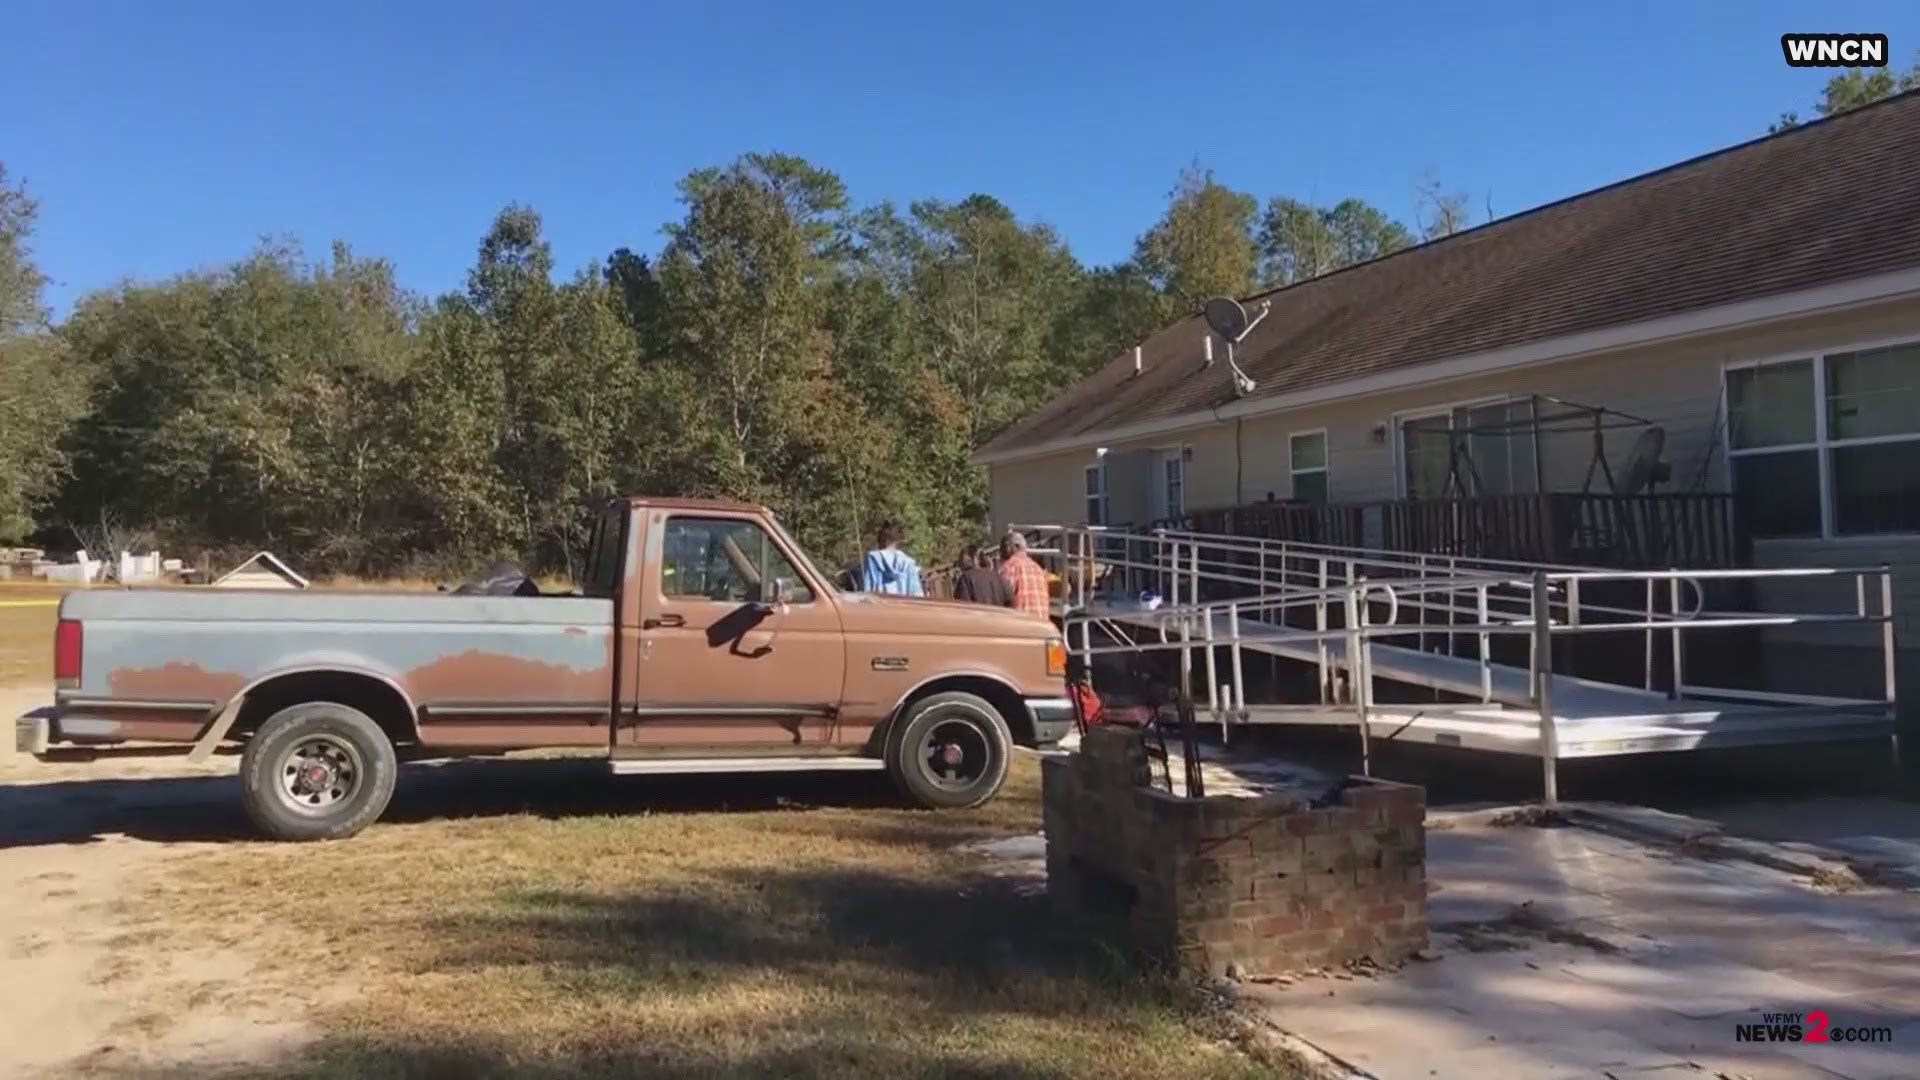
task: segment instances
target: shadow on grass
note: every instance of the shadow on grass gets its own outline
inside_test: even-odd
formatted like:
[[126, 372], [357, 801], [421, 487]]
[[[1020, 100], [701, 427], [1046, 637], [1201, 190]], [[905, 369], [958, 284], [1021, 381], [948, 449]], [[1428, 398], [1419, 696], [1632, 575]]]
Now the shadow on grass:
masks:
[[[602, 760], [576, 759], [473, 759], [403, 766], [396, 794], [381, 822], [398, 823], [529, 814], [552, 818], [581, 816], [827, 807], [882, 808], [902, 805], [884, 775], [840, 773], [673, 777], [613, 777]], [[0, 848], [85, 843], [113, 833], [159, 842], [252, 840], [260, 838], [244, 817], [237, 777], [196, 775], [64, 780], [0, 785]]]
[[1086, 926], [1058, 923], [1043, 896], [1002, 881], [885, 873], [845, 866], [757, 873], [731, 867], [683, 889], [600, 895], [557, 889], [501, 896], [485, 915], [438, 918], [421, 929], [430, 945], [411, 989], [353, 1011], [298, 1055], [251, 1068], [222, 1070], [203, 1062], [174, 1070], [126, 1069], [118, 1076], [524, 1077], [1149, 1077], [1270, 1076], [1286, 1074], [1203, 1033], [1193, 991], [1160, 976], [1142, 975]]
[[324, 1078], [328, 1080], [452, 1080], [505, 1077], [521, 1080], [573, 1080], [577, 1078], [814, 1078], [884, 1078], [937, 1077], [949, 1080], [1057, 1080], [1100, 1074], [1064, 1068], [1037, 1067], [1021, 1058], [988, 1052], [966, 1062], [945, 1060], [908, 1047], [864, 1048], [857, 1053], [844, 1053], [829, 1047], [769, 1050], [705, 1062], [680, 1062], [638, 1046], [612, 1046], [578, 1054], [530, 1055], [524, 1049], [479, 1038], [462, 1038], [436, 1042], [329, 1044], [320, 1048], [317, 1059], [256, 1070], [205, 1065], [96, 1071], [87, 1075], [113, 1080], [247, 1080], [257, 1077]]

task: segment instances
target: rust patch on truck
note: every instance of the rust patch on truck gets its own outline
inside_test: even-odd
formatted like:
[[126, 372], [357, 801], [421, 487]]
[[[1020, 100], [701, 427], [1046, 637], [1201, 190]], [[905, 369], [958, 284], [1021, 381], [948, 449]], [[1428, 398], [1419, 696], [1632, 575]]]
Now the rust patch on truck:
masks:
[[157, 667], [113, 669], [108, 676], [109, 696], [137, 700], [226, 702], [246, 684], [246, 677], [238, 673], [209, 671], [191, 662], [171, 661]]
[[584, 669], [536, 661], [498, 652], [472, 649], [413, 668], [400, 676], [400, 683], [417, 705], [429, 707], [436, 702], [456, 701], [469, 702], [483, 701], [604, 702], [611, 694], [611, 640], [600, 666]]

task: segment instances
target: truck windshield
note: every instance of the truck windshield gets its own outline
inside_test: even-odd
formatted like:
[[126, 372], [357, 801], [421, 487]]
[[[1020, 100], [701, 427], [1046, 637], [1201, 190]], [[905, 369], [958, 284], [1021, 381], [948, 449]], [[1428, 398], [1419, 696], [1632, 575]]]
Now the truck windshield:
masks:
[[803, 569], [813, 580], [825, 583], [832, 588], [833, 579], [819, 571], [817, 564], [786, 528], [778, 516], [769, 512], [768, 516], [770, 524], [778, 532], [786, 547], [803, 565]]

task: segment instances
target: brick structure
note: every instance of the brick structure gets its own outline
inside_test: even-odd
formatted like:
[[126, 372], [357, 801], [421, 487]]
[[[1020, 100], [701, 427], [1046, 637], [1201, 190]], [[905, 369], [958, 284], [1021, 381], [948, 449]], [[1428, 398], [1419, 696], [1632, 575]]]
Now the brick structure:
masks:
[[1095, 727], [1075, 754], [1043, 762], [1043, 796], [1049, 892], [1057, 909], [1076, 921], [1123, 909], [1126, 937], [1139, 953], [1217, 976], [1233, 965], [1254, 976], [1337, 965], [1365, 958], [1384, 964], [1404, 959], [1427, 944], [1424, 795], [1421, 788], [1355, 777], [1331, 805], [1315, 807], [1303, 793], [1213, 796], [1196, 800], [1151, 787], [1148, 763], [1136, 731]]

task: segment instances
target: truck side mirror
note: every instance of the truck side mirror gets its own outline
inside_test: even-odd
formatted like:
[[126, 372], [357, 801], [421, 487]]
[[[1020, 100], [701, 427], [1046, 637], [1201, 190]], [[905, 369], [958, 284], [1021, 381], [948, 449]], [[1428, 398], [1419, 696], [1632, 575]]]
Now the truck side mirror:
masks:
[[766, 643], [754, 651], [753, 655], [757, 657], [773, 652], [788, 613], [793, 589], [791, 580], [786, 578], [774, 578], [766, 590], [764, 601], [755, 607], [764, 615], [771, 614], [774, 619], [771, 632]]

